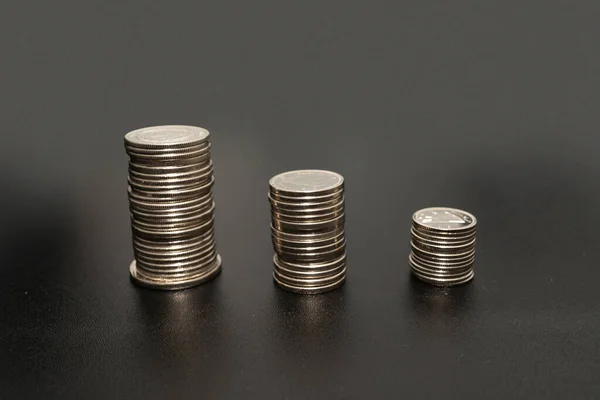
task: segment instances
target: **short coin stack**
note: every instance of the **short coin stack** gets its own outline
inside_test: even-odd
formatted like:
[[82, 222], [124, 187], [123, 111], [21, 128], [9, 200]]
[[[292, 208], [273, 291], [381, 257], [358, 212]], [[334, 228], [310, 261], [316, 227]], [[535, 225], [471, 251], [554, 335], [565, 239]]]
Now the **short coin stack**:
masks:
[[189, 126], [158, 126], [132, 131], [125, 136], [125, 147], [130, 159], [129, 166], [129, 199], [132, 225], [134, 260], [130, 267], [130, 273], [134, 282], [143, 286], [168, 290], [181, 289], [194, 286], [213, 278], [220, 272], [221, 259], [216, 250], [213, 217], [215, 207], [212, 191], [214, 181], [209, 139], [209, 132], [201, 128]]
[[427, 208], [417, 211], [413, 216], [411, 250], [409, 262], [413, 274], [423, 281], [440, 286], [452, 286], [468, 282], [474, 277], [473, 267], [475, 259], [476, 227], [477, 222], [474, 216], [464, 211], [450, 208]]
[[270, 180], [269, 200], [271, 204], [272, 217], [271, 232], [275, 252], [273, 277], [276, 284], [283, 289], [297, 293], [322, 293], [338, 288], [346, 281], [346, 251], [345, 231], [344, 180], [342, 176], [333, 172], [318, 170], [299, 170], [279, 174]]

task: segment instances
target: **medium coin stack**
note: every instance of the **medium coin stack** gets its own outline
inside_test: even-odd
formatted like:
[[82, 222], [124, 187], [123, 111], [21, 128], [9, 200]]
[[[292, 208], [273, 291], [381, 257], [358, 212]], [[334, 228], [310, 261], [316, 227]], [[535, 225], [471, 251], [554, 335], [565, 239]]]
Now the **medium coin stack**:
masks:
[[474, 277], [473, 267], [475, 259], [476, 227], [477, 222], [475, 217], [471, 214], [461, 210], [449, 208], [427, 208], [417, 211], [413, 216], [413, 222], [411, 230], [411, 253], [409, 257], [409, 263], [413, 274], [421, 280], [439, 286], [452, 286], [468, 282]]
[[185, 126], [157, 126], [132, 131], [125, 136], [125, 148], [129, 158], [129, 198], [131, 217], [134, 255], [135, 259], [130, 266], [131, 279], [142, 286], [168, 290], [182, 289], [197, 285], [215, 277], [221, 270], [221, 259], [216, 250], [213, 216], [215, 207], [212, 192], [214, 181], [208, 131], [199, 127]]
[[300, 170], [281, 173], [270, 180], [269, 198], [272, 214], [271, 235], [275, 252], [273, 277], [276, 284], [280, 287], [291, 292], [307, 294], [323, 293], [338, 288], [345, 282], [346, 272], [346, 251], [345, 231], [344, 180], [342, 176], [333, 172], [318, 170]]

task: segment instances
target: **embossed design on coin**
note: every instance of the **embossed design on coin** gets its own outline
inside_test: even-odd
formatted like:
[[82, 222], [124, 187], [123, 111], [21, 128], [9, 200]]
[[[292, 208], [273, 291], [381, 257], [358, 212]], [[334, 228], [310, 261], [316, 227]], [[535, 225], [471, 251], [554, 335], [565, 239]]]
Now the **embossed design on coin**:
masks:
[[295, 171], [291, 171], [280, 174], [272, 178], [269, 183], [272, 188], [277, 192], [286, 192], [292, 194], [296, 193], [301, 194], [321, 194], [336, 190], [342, 187], [344, 180], [342, 176], [333, 172], [321, 170], [299, 170]]
[[185, 146], [189, 146], [203, 142], [208, 138], [209, 132], [202, 128], [190, 126], [178, 125], [171, 125], [169, 126], [161, 126], [142, 128], [128, 133], [125, 137], [126, 144], [131, 146], [150, 147], [164, 147], [169, 146], [174, 147]]
[[414, 221], [426, 227], [445, 230], [463, 230], [475, 226], [476, 220], [474, 216], [461, 210], [449, 208], [443, 208], [429, 208], [418, 211], [413, 216]]

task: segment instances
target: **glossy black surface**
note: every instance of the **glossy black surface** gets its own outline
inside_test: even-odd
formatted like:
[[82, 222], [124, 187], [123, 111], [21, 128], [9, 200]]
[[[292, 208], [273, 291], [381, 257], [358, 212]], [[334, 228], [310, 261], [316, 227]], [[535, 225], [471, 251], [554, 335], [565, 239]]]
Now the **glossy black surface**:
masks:
[[[0, 398], [358, 398], [594, 398], [600, 393], [600, 160], [599, 8], [596, 1], [492, 2], [420, 2], [307, 1], [292, 3], [272, 0], [248, 2], [36, 2], [8, 1], [0, 14], [1, 205], [0, 258]], [[133, 287], [127, 273], [132, 257], [126, 187], [127, 164], [122, 135], [141, 126], [174, 123], [198, 125], [211, 130], [216, 179], [217, 238], [225, 269], [214, 282], [183, 292], [165, 293]], [[348, 282], [340, 291], [306, 298], [280, 291], [271, 282], [268, 179], [279, 172], [300, 168], [332, 169], [346, 177]], [[407, 261], [411, 214], [419, 208], [441, 205], [459, 207], [478, 217], [478, 255], [474, 282], [447, 291], [411, 280]]]

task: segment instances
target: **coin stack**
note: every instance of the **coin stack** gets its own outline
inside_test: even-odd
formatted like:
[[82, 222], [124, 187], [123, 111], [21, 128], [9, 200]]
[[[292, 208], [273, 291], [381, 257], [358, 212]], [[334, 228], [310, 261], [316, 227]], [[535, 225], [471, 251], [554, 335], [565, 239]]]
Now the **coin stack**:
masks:
[[221, 270], [221, 259], [216, 250], [213, 216], [215, 207], [212, 192], [214, 182], [208, 131], [199, 127], [185, 126], [157, 126], [132, 131], [125, 136], [125, 148], [129, 158], [129, 198], [131, 217], [134, 255], [135, 259], [130, 266], [132, 281], [143, 286], [168, 290], [182, 289], [197, 285], [215, 277]]
[[473, 267], [475, 259], [476, 228], [477, 220], [473, 215], [461, 210], [449, 208], [427, 208], [417, 211], [413, 216], [413, 222], [411, 230], [411, 253], [409, 257], [409, 263], [413, 274], [421, 280], [439, 286], [452, 286], [468, 282], [474, 277]]
[[318, 170], [299, 170], [279, 174], [270, 180], [269, 200], [271, 204], [272, 217], [271, 232], [275, 252], [273, 277], [276, 284], [280, 287], [291, 292], [307, 294], [323, 293], [338, 288], [345, 282], [346, 272], [346, 258], [344, 188], [344, 180], [342, 176], [333, 172]]

